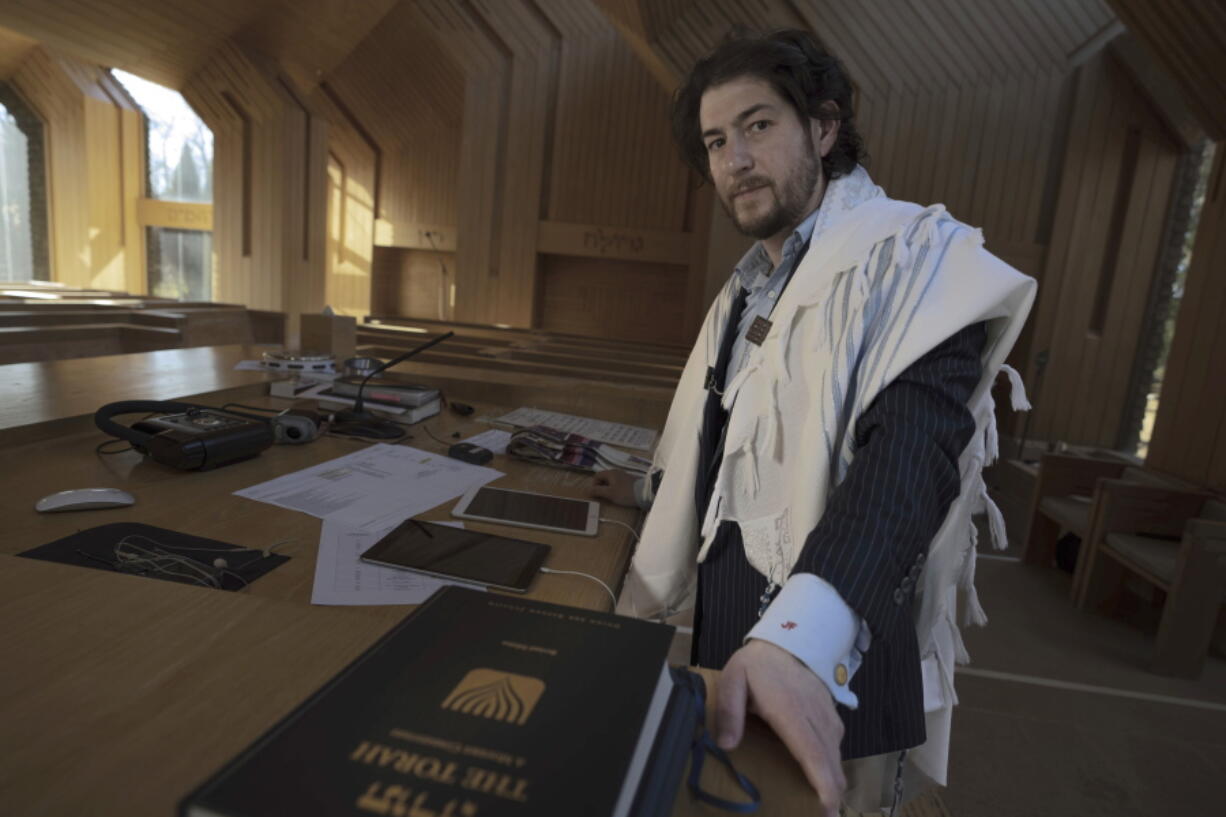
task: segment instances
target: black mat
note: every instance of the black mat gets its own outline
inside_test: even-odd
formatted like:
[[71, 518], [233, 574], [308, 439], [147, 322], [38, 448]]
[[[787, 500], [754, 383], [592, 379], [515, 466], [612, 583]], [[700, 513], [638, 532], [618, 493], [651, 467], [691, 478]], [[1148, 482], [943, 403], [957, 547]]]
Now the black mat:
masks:
[[[287, 556], [272, 554], [265, 558], [260, 550], [248, 550], [236, 545], [142, 524], [123, 522], [94, 527], [18, 554], [24, 557], [204, 586], [200, 582], [187, 578], [123, 563], [116, 554], [116, 546], [125, 540], [148, 550], [159, 551], [190, 558], [209, 574], [215, 576], [220, 584], [220, 589], [239, 590], [288, 560]], [[224, 558], [229, 566], [221, 571], [213, 565], [216, 558]], [[239, 551], [232, 556], [214, 550]]]

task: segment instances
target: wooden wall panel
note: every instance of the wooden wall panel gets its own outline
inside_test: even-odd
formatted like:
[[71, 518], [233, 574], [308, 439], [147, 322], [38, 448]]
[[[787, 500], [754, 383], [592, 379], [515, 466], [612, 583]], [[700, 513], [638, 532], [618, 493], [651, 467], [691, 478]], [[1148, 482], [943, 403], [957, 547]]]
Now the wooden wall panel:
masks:
[[989, 250], [1025, 264], [1022, 271], [1039, 278], [1041, 253], [1036, 252], [1044, 191], [1053, 152], [1062, 89], [1068, 78], [1056, 70], [1025, 77], [915, 95], [892, 90], [880, 98], [864, 98], [857, 123], [867, 143], [870, 175], [893, 197], [923, 203], [942, 202], [955, 217], [983, 230]]
[[541, 328], [551, 331], [625, 340], [643, 340], [649, 338], [655, 342], [687, 345], [693, 342], [693, 333], [678, 318], [686, 296], [687, 272], [685, 266], [576, 258], [565, 256], [542, 256], [542, 305]]
[[689, 182], [687, 171], [677, 157], [669, 126], [670, 97], [591, 3], [541, 0], [540, 6], [563, 36], [558, 77], [557, 106], [544, 219], [563, 222], [683, 231]]
[[1147, 461], [1148, 466], [1226, 494], [1226, 323], [1222, 318], [1226, 310], [1226, 220], [1226, 151], [1219, 148], [1216, 154], [1170, 352]]
[[226, 45], [189, 81], [182, 94], [214, 133], [214, 298], [255, 308], [289, 312], [291, 337], [296, 334], [296, 314], [322, 310], [325, 294], [326, 122], [312, 111], [287, 82], [262, 70], [236, 46]]
[[123, 69], [178, 90], [227, 42], [236, 42], [250, 52], [264, 53], [306, 89], [338, 64], [382, 17], [396, 0], [368, 0], [340, 3], [332, 0], [160, 0], [6, 0], [0, 4], [0, 24], [90, 64]]
[[[432, 35], [416, 3], [400, 3], [393, 8], [312, 96], [332, 127], [331, 151], [345, 167], [347, 184], [357, 187], [346, 201], [349, 214], [371, 208], [372, 230], [349, 222], [345, 253], [369, 275], [393, 279], [367, 282], [363, 293], [353, 267], [328, 279], [338, 288], [343, 280], [352, 283], [343, 307], [348, 314], [395, 313], [399, 303], [419, 303], [423, 296], [406, 301], [379, 293], [419, 290], [424, 286], [445, 286], [436, 276], [429, 283], [397, 277], [417, 275], [411, 264], [369, 266], [377, 246], [455, 249], [465, 81], [463, 72], [448, 52], [445, 42]], [[450, 299], [450, 279], [444, 289], [425, 299], [433, 303]]]
[[1153, 58], [1164, 66], [1179, 85], [1201, 124], [1214, 140], [1226, 140], [1226, 8], [1220, 3], [1201, 0], [1171, 0], [1158, 4], [1144, 0], [1109, 0], [1119, 17], [1147, 48]]
[[80, 287], [139, 293], [145, 292], [143, 235], [137, 226], [136, 207], [144, 186], [141, 116], [99, 68], [48, 52], [39, 46], [31, 51], [10, 81], [46, 124], [49, 216], [51, 228], [50, 259], [52, 280]]
[[0, 81], [8, 80], [22, 65], [29, 53], [38, 45], [37, 41], [0, 27]]
[[1051, 356], [1031, 425], [1034, 438], [1111, 447], [1115, 446], [1147, 300], [1159, 255], [1159, 245], [1170, 202], [1179, 151], [1165, 128], [1112, 57], [1105, 54], [1081, 67], [1068, 152], [1030, 345], [1033, 353], [1048, 349]]
[[384, 316], [390, 315], [449, 321], [454, 319], [452, 288], [455, 253], [423, 251], [398, 247], [385, 247], [375, 246], [374, 253], [372, 297], [368, 314]]
[[312, 96], [313, 105], [328, 121], [327, 237], [326, 276], [324, 301], [338, 313], [358, 317], [368, 314], [371, 301], [371, 267], [375, 226], [374, 199], [376, 166], [374, 149], [348, 121], [346, 116], [326, 93], [317, 93]]

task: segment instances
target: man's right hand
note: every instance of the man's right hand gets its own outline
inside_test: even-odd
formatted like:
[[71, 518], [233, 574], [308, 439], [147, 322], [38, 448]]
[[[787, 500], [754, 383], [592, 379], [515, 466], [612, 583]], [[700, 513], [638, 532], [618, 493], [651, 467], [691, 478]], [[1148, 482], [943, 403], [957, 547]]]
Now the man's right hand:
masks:
[[635, 492], [635, 477], [626, 472], [619, 470], [607, 470], [596, 473], [590, 486], [590, 495], [596, 498], [605, 499], [615, 504], [630, 507], [637, 507], [637, 498]]

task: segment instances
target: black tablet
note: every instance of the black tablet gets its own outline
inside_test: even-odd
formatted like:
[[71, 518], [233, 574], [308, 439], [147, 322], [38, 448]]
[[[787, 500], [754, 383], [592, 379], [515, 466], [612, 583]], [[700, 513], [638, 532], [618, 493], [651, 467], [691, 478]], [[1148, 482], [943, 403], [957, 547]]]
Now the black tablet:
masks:
[[500, 588], [517, 592], [525, 592], [550, 551], [551, 546], [410, 519], [399, 525], [361, 555], [362, 561], [383, 566], [410, 570], [439, 577]]

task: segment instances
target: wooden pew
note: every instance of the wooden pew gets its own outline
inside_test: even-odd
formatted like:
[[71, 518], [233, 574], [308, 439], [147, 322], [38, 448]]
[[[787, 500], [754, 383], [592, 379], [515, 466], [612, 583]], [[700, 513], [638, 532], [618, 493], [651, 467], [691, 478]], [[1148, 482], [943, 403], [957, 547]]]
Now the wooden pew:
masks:
[[60, 359], [163, 349], [238, 343], [283, 343], [286, 319], [283, 313], [248, 310], [244, 307], [224, 304], [179, 304], [159, 299], [151, 302], [47, 301], [0, 304], [0, 363]]

